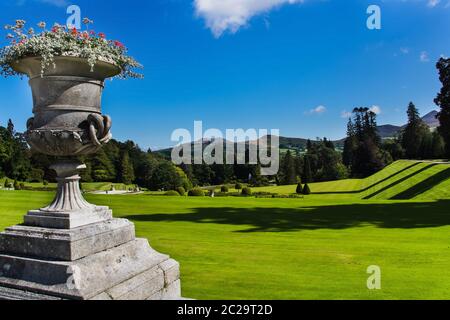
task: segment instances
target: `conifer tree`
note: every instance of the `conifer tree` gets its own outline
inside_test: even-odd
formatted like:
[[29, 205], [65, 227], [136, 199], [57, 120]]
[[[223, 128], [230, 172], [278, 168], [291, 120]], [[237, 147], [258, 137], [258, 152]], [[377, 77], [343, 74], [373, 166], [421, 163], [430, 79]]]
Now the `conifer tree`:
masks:
[[440, 80], [442, 84], [442, 88], [438, 96], [435, 100], [435, 102], [441, 109], [438, 115], [438, 118], [440, 122], [439, 132], [444, 140], [446, 147], [446, 153], [447, 157], [450, 157], [450, 58], [441, 58], [437, 65], [438, 71], [439, 69]]

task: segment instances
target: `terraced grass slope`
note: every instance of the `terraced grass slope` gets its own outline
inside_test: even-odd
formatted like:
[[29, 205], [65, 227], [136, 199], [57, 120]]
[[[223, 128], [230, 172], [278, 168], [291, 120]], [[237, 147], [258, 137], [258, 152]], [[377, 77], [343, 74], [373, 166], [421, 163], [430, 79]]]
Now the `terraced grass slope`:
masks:
[[[450, 164], [402, 160], [394, 163], [372, 176], [365, 179], [353, 179], [320, 183], [314, 183], [310, 185], [312, 193], [310, 197], [333, 198], [352, 199], [395, 200], [401, 200], [416, 199], [425, 200], [450, 199]], [[255, 192], [270, 192], [284, 194], [290, 194], [295, 192], [296, 186], [279, 186], [273, 187], [255, 188]]]

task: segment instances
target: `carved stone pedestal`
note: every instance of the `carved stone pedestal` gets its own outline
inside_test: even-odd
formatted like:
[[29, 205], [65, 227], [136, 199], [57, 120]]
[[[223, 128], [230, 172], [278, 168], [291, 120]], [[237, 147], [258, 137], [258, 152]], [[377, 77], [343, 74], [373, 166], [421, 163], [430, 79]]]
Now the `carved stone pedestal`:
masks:
[[83, 197], [79, 188], [79, 176], [77, 171], [85, 167], [75, 162], [63, 162], [53, 166], [58, 175], [58, 192], [52, 204], [45, 208], [26, 214], [24, 224], [12, 227], [0, 234], [0, 299], [64, 299], [87, 300], [95, 299], [110, 300], [181, 299], [179, 264], [167, 256], [153, 250], [147, 240], [135, 238], [134, 224], [124, 219], [113, 219], [111, 210], [106, 207], [99, 207], [89, 204]]

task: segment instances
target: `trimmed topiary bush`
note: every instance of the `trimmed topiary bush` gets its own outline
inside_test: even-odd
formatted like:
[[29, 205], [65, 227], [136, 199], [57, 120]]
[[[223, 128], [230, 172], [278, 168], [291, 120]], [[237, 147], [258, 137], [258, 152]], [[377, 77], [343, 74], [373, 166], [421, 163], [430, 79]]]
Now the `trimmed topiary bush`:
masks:
[[200, 189], [193, 189], [189, 191], [188, 196], [193, 197], [204, 197], [205, 195], [204, 191]]
[[242, 193], [240, 193], [244, 196], [250, 196], [252, 195], [252, 191], [251, 188], [246, 187], [242, 189]]
[[21, 190], [20, 186], [17, 180], [15, 180], [13, 186], [15, 190]]
[[229, 188], [226, 186], [222, 186], [221, 188], [221, 192], [226, 193], [228, 193], [229, 192]]
[[296, 193], [299, 194], [303, 194], [303, 188], [301, 183], [300, 182], [297, 186]]
[[235, 188], [237, 190], [241, 190], [242, 188], [242, 184], [238, 183], [236, 183]]
[[309, 188], [308, 184], [305, 184], [304, 188], [303, 189], [303, 194], [306, 195], [310, 195], [311, 193], [310, 186]]
[[167, 196], [180, 196], [180, 195], [177, 191], [171, 190], [167, 192], [164, 194]]
[[177, 191], [180, 196], [185, 196], [186, 192], [185, 188], [183, 187], [178, 187], [176, 191]]

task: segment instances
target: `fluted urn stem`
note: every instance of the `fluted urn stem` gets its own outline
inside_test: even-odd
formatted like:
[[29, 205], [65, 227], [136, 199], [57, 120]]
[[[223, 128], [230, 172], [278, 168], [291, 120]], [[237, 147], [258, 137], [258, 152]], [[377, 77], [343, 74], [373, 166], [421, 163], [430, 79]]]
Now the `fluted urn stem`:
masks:
[[50, 205], [40, 210], [47, 212], [63, 213], [84, 211], [88, 209], [93, 209], [94, 205], [88, 203], [84, 198], [81, 192], [79, 184], [80, 179], [79, 172], [81, 170], [86, 169], [86, 165], [73, 161], [62, 161], [50, 167], [57, 172], [58, 187], [56, 197]]

